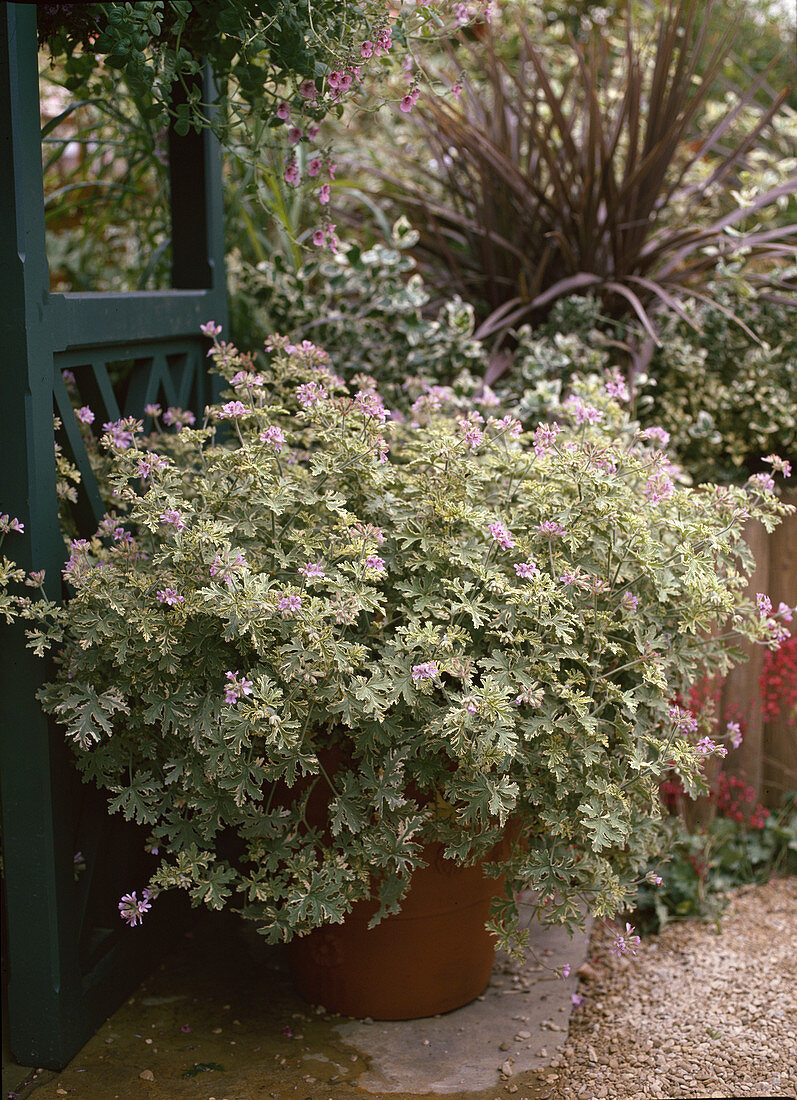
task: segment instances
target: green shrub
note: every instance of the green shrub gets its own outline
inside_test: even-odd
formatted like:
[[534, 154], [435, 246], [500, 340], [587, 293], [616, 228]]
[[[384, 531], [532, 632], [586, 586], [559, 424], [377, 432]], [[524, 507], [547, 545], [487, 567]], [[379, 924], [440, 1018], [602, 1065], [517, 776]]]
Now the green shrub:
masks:
[[[734, 657], [719, 632], [741, 633], [775, 645], [775, 621], [746, 603], [743, 592], [753, 562], [740, 533], [749, 514], [772, 527], [787, 510], [766, 487], [683, 489], [673, 484], [665, 456], [637, 433], [597, 379], [569, 397], [553, 422], [525, 434], [517, 420], [448, 411], [444, 394], [430, 389], [415, 402], [414, 420], [391, 421], [367, 379], [349, 391], [319, 348], [274, 337], [265, 367], [217, 343], [214, 360], [231, 388], [201, 426], [143, 438], [133, 419], [105, 427], [117, 508], [91, 540], [74, 540], [63, 575], [75, 593], [63, 608], [6, 595], [2, 610], [34, 619], [30, 642], [38, 650], [59, 646], [59, 675], [40, 695], [46, 710], [62, 722], [84, 778], [107, 791], [111, 809], [150, 827], [157, 863], [145, 897], [124, 896], [121, 916], [135, 924], [162, 889], [186, 889], [194, 904], [237, 908], [274, 941], [342, 918], [354, 902], [376, 891], [384, 913], [396, 910], [427, 841], [440, 841], [459, 862], [486, 854], [512, 822], [517, 842], [494, 869], [507, 872], [507, 891], [494, 916], [503, 943], [518, 936], [516, 892], [531, 886], [547, 921], [578, 922], [585, 906], [605, 917], [627, 907], [657, 832], [659, 779], [673, 769], [693, 794], [703, 789], [702, 764], [723, 749], [709, 738], [696, 739], [687, 714], [670, 700], [701, 674], [725, 671]], [[21, 578], [4, 559], [0, 580], [13, 585]]]

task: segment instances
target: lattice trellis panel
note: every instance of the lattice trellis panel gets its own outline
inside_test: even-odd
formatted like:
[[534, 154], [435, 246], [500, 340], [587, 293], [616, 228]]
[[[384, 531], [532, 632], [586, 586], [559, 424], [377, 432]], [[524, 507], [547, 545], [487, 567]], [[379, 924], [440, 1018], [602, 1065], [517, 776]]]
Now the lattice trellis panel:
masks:
[[152, 419], [143, 412], [150, 405], [160, 405], [162, 409], [193, 410], [199, 417], [211, 398], [203, 346], [196, 340], [177, 340], [166, 343], [144, 343], [128, 346], [86, 347], [54, 355], [54, 409], [60, 422], [59, 443], [81, 474], [77, 505], [74, 510], [77, 529], [84, 538], [93, 534], [105, 511], [83, 437], [75, 412], [86, 406], [95, 416], [89, 431], [97, 438], [102, 434], [102, 426], [123, 416], [136, 416], [143, 420], [145, 433], [151, 429]]

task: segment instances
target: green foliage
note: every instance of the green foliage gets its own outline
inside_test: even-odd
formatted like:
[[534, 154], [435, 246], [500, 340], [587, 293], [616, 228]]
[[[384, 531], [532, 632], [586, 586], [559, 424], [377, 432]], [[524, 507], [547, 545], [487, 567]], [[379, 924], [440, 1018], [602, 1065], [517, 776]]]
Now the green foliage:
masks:
[[664, 859], [657, 867], [664, 882], [658, 887], [648, 881], [640, 887], [637, 897], [636, 924], [641, 931], [655, 932], [675, 920], [697, 918], [718, 922], [727, 902], [727, 892], [741, 885], [768, 881], [774, 874], [797, 872], [797, 791], [785, 795], [780, 811], [768, 817], [760, 829], [724, 816], [716, 816], [706, 827], [691, 833], [680, 817], [667, 818], [663, 832]]
[[152, 95], [133, 93], [123, 77], [116, 78], [112, 96], [77, 100], [68, 89], [64, 65], [42, 64], [40, 71], [40, 85], [45, 213], [51, 291], [119, 291], [169, 288], [170, 282], [171, 238], [166, 132], [152, 115]]
[[483, 376], [488, 364], [483, 346], [473, 339], [474, 319], [472, 307], [455, 298], [443, 304], [434, 318], [428, 315], [430, 295], [408, 252], [418, 237], [401, 218], [393, 227], [389, 243], [363, 250], [351, 242], [332, 257], [315, 257], [295, 267], [288, 255], [278, 252], [255, 266], [232, 257], [229, 264], [231, 287], [231, 324], [239, 345], [252, 349], [261, 347], [269, 333], [276, 331], [289, 335], [295, 342], [310, 338], [343, 365], [347, 379], [359, 374], [375, 376], [381, 385], [396, 389], [413, 376], [422, 375], [445, 385], [464, 372], [477, 377]]
[[83, 776], [107, 791], [111, 808], [149, 826], [159, 855], [152, 890], [185, 889], [195, 905], [232, 906], [256, 922], [273, 942], [342, 918], [356, 900], [375, 893], [383, 902], [378, 917], [395, 910], [428, 842], [439, 841], [461, 862], [488, 855], [507, 830], [514, 839], [494, 866], [507, 874], [507, 890], [494, 915], [502, 942], [522, 937], [514, 897], [523, 886], [535, 890], [543, 919], [575, 923], [585, 904], [601, 917], [626, 908], [655, 839], [661, 776], [673, 770], [692, 793], [702, 789], [701, 750], [671, 715], [670, 700], [701, 674], [723, 672], [732, 660], [724, 631], [774, 644], [769, 621], [747, 605], [743, 594], [752, 563], [741, 530], [750, 514], [771, 526], [788, 510], [765, 487], [682, 489], [671, 483], [665, 458], [641, 437], [596, 380], [557, 410], [558, 423], [525, 435], [512, 415], [488, 420], [447, 407], [442, 386], [420, 395], [411, 419], [389, 420], [368, 379], [345, 386], [325, 352], [274, 336], [268, 362], [259, 368], [229, 345], [216, 344], [214, 359], [231, 389], [199, 428], [141, 436], [141, 424], [126, 420], [105, 432], [116, 509], [92, 540], [74, 540], [64, 574], [75, 595], [62, 610], [12, 595], [9, 612], [34, 620], [31, 644], [59, 646], [59, 675], [40, 695], [45, 708], [62, 722]]
[[344, 68], [358, 44], [388, 22], [385, 12], [372, 0], [299, 0], [267, 0], [259, 3], [240, 0], [203, 0], [202, 4], [152, 2], [96, 3], [79, 12], [58, 10], [40, 26], [40, 34], [54, 57], [65, 57], [70, 90], [82, 92], [105, 88], [104, 70], [123, 74], [135, 94], [152, 98], [151, 117], [162, 118], [176, 111], [171, 97], [176, 88], [187, 92], [186, 102], [176, 109], [178, 133], [204, 121], [201, 95], [191, 86], [204, 58], [210, 64], [223, 104], [239, 99], [250, 107], [274, 106], [286, 88], [292, 85], [298, 100], [298, 85], [303, 80], [314, 81], [336, 67]]
[[[732, 278], [733, 272], [710, 283], [704, 300], [689, 302], [686, 307], [692, 324], [671, 316], [663, 323], [660, 346], [655, 349], [648, 369], [649, 383], [644, 392], [643, 422], [661, 424], [670, 432], [673, 452], [698, 481], [741, 480], [758, 467], [761, 456], [774, 452], [786, 457], [797, 453], [797, 411], [793, 397], [797, 388], [797, 313], [794, 295], [775, 297], [756, 293], [744, 281]], [[793, 282], [797, 275], [797, 266], [791, 272]], [[744, 329], [729, 314], [744, 323]]]
[[[727, 102], [712, 98], [715, 81], [731, 51], [737, 26], [730, 19], [715, 38], [701, 17], [697, 0], [658, 6], [654, 28], [631, 14], [595, 27], [587, 42], [537, 41], [525, 13], [509, 5], [491, 34], [450, 54], [446, 83], [462, 88], [460, 98], [433, 96], [421, 100], [410, 118], [416, 121], [416, 141], [379, 165], [383, 201], [407, 214], [421, 236], [415, 251], [429, 282], [455, 291], [478, 308], [478, 336], [504, 339], [519, 322], [540, 323], [558, 298], [590, 290], [613, 316], [637, 317], [652, 336], [658, 312], [682, 314], [681, 299], [704, 285], [720, 258], [744, 255], [756, 272], [765, 257], [775, 266], [795, 249], [794, 225], [778, 223], [779, 203], [793, 201], [797, 180], [791, 153], [768, 155], [766, 171], [756, 161], [771, 127], [783, 117], [787, 88], [768, 88], [766, 71], [734, 88]], [[518, 44], [512, 55], [506, 47], [506, 35]], [[742, 180], [755, 177], [746, 191]]]
[[[515, 334], [517, 342], [511, 369], [502, 374], [492, 366], [485, 375], [504, 403], [513, 403], [524, 424], [549, 415], [580, 377], [616, 370], [629, 375], [633, 410], [643, 429], [663, 428], [670, 437], [668, 450], [692, 482], [739, 482], [764, 469], [761, 458], [773, 453], [785, 457], [796, 453], [797, 425], [793, 395], [797, 381], [797, 328], [794, 291], [757, 290], [736, 266], [720, 265], [717, 275], [707, 286], [705, 294], [682, 303], [689, 320], [673, 315], [662, 317], [659, 344], [648, 343], [648, 362], [634, 374], [631, 350], [644, 345], [645, 332], [635, 320], [619, 323], [607, 316], [594, 296], [573, 296], [557, 302], [546, 322], [534, 328], [523, 326]], [[783, 281], [794, 285], [796, 269], [783, 269]]]

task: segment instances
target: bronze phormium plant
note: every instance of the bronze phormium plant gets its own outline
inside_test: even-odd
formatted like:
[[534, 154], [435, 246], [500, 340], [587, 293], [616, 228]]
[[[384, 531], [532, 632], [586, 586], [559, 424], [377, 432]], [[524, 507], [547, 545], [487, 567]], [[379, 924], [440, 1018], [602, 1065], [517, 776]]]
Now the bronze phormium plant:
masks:
[[[735, 102], [706, 122], [710, 94], [733, 47], [736, 24], [732, 20], [719, 40], [709, 38], [706, 21], [697, 20], [697, 0], [672, 1], [660, 17], [654, 42], [640, 42], [629, 11], [623, 32], [599, 27], [586, 45], [571, 39], [566, 56], [535, 44], [528, 26], [517, 13], [479, 42], [449, 56], [461, 93], [458, 98], [426, 97], [412, 113], [424, 135], [423, 163], [404, 164], [403, 178], [382, 173], [387, 194], [421, 232], [415, 254], [427, 268], [425, 275], [475, 303], [481, 312], [480, 338], [502, 337], [517, 324], [540, 321], [558, 298], [590, 290], [613, 315], [635, 314], [653, 337], [656, 311], [663, 307], [682, 316], [681, 298], [700, 293], [720, 257], [742, 254], [772, 264], [797, 249], [794, 225], [762, 224], [783, 197], [797, 194], [797, 174], [791, 167], [742, 203], [732, 196], [750, 153], [760, 144], [789, 92], [785, 87], [767, 96], [769, 69], [734, 94]], [[518, 33], [517, 59], [510, 61], [497, 35]]]

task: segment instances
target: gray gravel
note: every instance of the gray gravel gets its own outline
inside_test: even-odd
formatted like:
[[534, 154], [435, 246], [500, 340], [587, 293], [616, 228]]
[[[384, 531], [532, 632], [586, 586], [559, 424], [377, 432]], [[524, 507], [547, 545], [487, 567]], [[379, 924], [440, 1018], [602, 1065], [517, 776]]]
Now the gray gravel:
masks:
[[797, 1097], [797, 877], [790, 877], [736, 891], [722, 919], [721, 935], [713, 925], [693, 921], [670, 925], [658, 936], [644, 940], [635, 958], [618, 958], [610, 953], [611, 937], [596, 925], [590, 947], [591, 958], [578, 991], [585, 1000], [572, 1016], [568, 1039], [559, 1057], [536, 1081], [553, 1100], [636, 1100], [640, 1097], [674, 1098]]

